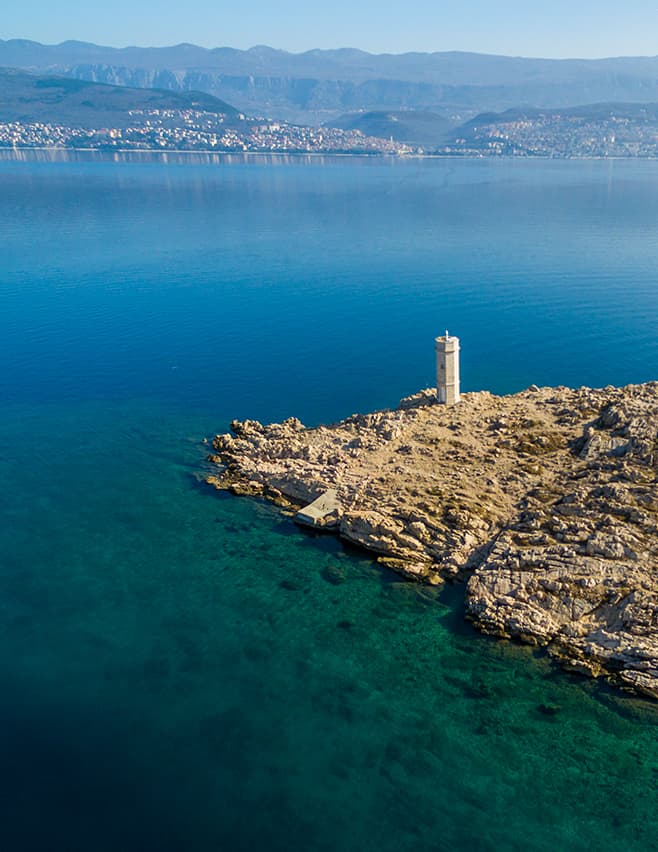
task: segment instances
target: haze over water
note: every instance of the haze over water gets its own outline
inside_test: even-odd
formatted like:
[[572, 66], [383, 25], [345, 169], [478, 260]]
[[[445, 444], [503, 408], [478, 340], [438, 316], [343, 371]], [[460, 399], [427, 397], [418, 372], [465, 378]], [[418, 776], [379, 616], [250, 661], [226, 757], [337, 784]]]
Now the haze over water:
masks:
[[535, 384], [621, 384], [658, 379], [658, 238], [658, 169], [653, 162], [583, 162], [225, 158], [61, 155], [34, 155], [0, 157], [0, 401], [0, 739], [2, 847], [11, 850], [437, 850], [658, 849], [658, 712], [656, 706], [567, 675], [527, 648], [482, 638], [463, 623], [460, 586], [443, 592], [410, 585], [332, 539], [307, 537], [265, 503], [216, 495], [198, 482], [208, 447], [201, 442], [239, 416], [269, 421], [295, 415], [310, 425], [389, 405], [433, 381], [433, 337], [447, 328], [461, 338], [464, 389], [507, 393]]

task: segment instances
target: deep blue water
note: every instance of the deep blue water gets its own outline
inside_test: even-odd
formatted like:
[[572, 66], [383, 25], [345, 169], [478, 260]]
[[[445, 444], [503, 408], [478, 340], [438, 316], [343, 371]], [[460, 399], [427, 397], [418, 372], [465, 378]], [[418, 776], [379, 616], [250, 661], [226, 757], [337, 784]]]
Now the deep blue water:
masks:
[[[658, 707], [557, 671], [540, 653], [477, 636], [461, 619], [461, 588], [439, 592], [409, 585], [331, 539], [304, 536], [267, 504], [212, 494], [199, 483], [209, 438], [235, 416], [275, 420], [294, 414], [312, 424], [387, 405], [433, 381], [433, 337], [447, 327], [462, 339], [463, 388], [508, 392], [535, 384], [607, 385], [658, 378], [658, 163], [647, 162], [550, 162], [332, 159], [49, 156], [0, 157], [0, 772], [0, 843], [3, 850], [438, 850], [658, 850]], [[541, 713], [541, 704], [559, 705], [556, 716]]]

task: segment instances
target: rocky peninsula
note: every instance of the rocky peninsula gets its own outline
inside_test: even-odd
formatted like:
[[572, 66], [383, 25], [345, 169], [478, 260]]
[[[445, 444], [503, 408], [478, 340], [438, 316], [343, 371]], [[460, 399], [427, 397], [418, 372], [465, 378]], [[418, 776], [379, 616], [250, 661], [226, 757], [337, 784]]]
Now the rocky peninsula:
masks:
[[433, 388], [403, 399], [396, 409], [352, 416], [334, 425], [307, 429], [295, 418], [267, 426], [251, 420], [231, 423], [232, 434], [215, 436], [211, 461], [217, 466], [206, 482], [239, 495], [263, 496], [295, 512], [317, 500], [316, 509], [298, 515], [298, 520], [336, 531], [342, 538], [368, 549], [384, 564], [413, 580], [436, 584], [452, 578], [467, 581], [466, 614], [484, 633], [544, 646], [568, 668], [594, 676], [605, 676], [625, 688], [658, 699], [658, 382], [621, 388], [530, 388], [514, 395], [498, 396], [485, 392], [463, 394], [458, 406], [437, 405]]

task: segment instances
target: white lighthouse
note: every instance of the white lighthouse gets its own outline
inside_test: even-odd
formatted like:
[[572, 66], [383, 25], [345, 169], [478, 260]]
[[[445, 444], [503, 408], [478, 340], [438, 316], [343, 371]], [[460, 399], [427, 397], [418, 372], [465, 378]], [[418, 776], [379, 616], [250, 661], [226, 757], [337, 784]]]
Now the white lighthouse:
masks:
[[459, 353], [459, 338], [450, 335], [446, 329], [445, 336], [438, 336], [435, 341], [436, 351], [437, 385], [437, 401], [442, 404], [453, 405], [459, 402], [460, 398]]

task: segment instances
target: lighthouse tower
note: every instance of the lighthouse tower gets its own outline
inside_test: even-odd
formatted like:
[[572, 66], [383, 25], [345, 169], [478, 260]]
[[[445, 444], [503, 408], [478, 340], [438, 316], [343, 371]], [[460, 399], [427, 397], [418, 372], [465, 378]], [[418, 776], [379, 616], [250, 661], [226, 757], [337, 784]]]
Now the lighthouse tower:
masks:
[[459, 353], [460, 349], [459, 338], [450, 335], [446, 329], [445, 336], [438, 336], [435, 341], [436, 351], [437, 385], [437, 401], [442, 404], [451, 405], [458, 403], [460, 398]]

